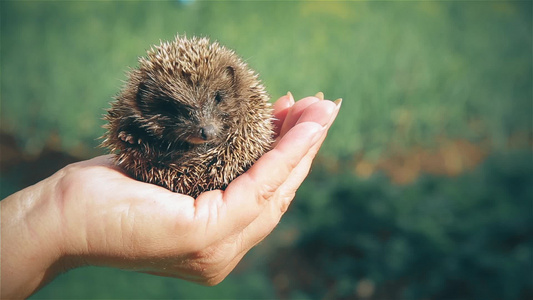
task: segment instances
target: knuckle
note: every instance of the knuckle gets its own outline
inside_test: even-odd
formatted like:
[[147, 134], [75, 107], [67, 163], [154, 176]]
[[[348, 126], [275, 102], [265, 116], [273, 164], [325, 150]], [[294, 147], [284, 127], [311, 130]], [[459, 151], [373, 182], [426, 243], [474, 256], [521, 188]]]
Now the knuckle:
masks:
[[283, 214], [287, 211], [295, 195], [295, 192], [291, 192], [291, 193], [283, 197], [282, 197], [281, 201], [280, 212]]

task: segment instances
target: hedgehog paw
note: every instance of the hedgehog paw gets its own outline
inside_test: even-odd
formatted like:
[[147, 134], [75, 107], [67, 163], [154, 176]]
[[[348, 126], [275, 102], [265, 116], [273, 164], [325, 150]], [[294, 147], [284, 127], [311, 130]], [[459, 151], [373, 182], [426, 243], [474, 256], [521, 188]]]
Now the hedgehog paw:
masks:
[[120, 139], [123, 141], [133, 145], [134, 144], [136, 143], [139, 144], [141, 143], [141, 139], [139, 137], [136, 141], [135, 138], [134, 139], [133, 135], [129, 134], [124, 131], [121, 131], [118, 135], [119, 139]]

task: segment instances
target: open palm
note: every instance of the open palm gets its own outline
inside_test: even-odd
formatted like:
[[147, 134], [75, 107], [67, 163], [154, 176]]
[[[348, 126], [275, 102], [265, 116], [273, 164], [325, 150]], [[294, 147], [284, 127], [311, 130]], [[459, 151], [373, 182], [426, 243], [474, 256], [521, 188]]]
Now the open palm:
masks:
[[[277, 137], [273, 149], [265, 154], [246, 172], [232, 181], [226, 189], [204, 192], [196, 199], [172, 192], [164, 188], [132, 179], [113, 164], [111, 155], [97, 157], [93, 159], [69, 165], [36, 186], [40, 188], [53, 185], [53, 218], [40, 217], [37, 225], [29, 225], [37, 234], [40, 251], [55, 249], [55, 272], [83, 265], [101, 265], [180, 278], [208, 285], [216, 284], [223, 280], [249, 250], [267, 236], [274, 228], [294, 197], [296, 191], [308, 173], [311, 163], [337, 114], [339, 106], [332, 102], [313, 97], [305, 98], [295, 103], [291, 95], [280, 98], [274, 105], [276, 131]], [[3, 254], [10, 253], [10, 248], [2, 249]], [[7, 263], [6, 272], [12, 269]]]

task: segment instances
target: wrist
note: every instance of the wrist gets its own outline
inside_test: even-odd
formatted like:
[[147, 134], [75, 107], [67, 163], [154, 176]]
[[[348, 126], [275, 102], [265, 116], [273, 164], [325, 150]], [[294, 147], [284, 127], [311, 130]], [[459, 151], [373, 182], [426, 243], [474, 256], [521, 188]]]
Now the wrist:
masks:
[[59, 273], [64, 270], [63, 263], [63, 231], [61, 227], [61, 213], [59, 205], [60, 201], [57, 190], [59, 178], [63, 175], [59, 172], [36, 184], [14, 194], [1, 201], [1, 235], [2, 239], [1, 248], [1, 298], [26, 298], [50, 281]]

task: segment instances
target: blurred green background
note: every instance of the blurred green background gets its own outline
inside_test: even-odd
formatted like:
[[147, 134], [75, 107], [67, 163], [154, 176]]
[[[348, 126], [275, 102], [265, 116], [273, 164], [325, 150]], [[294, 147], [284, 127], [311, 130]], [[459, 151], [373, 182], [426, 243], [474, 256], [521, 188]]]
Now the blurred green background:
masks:
[[273, 234], [249, 253], [230, 276], [217, 287], [204, 287], [173, 279], [102, 268], [81, 268], [63, 275], [34, 295], [34, 299], [124, 298], [371, 299], [533, 299], [533, 245], [532, 18], [532, 1], [445, 1], [311, 2], [113, 1], [1, 1], [1, 136], [0, 194], [2, 198], [49, 175], [66, 164], [104, 153], [97, 138], [103, 133], [101, 117], [126, 78], [125, 73], [150, 46], [180, 34], [208, 36], [237, 51], [259, 73], [274, 100], [290, 91], [298, 98], [323, 91], [328, 99], [344, 98], [342, 110], [293, 205]]

